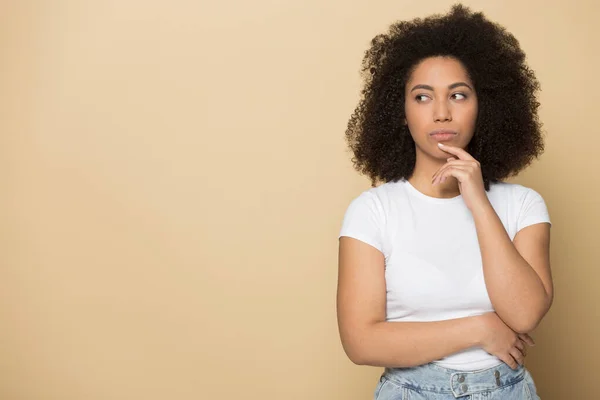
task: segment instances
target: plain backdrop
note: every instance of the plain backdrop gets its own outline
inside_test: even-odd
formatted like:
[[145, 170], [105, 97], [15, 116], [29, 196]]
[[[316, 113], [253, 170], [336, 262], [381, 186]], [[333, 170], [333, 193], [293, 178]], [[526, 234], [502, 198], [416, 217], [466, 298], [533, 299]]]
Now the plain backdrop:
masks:
[[[345, 125], [360, 96], [359, 65], [371, 39], [395, 21], [449, 11], [453, 2], [442, 0], [421, 1], [263, 0], [247, 1], [121, 0], [5, 0], [0, 3], [0, 387], [0, 398], [9, 400], [308, 399], [370, 399], [381, 369], [351, 364], [342, 351], [336, 324], [337, 235], [345, 208], [370, 182], [353, 170], [344, 139]], [[515, 180], [543, 194], [552, 217], [552, 261], [556, 290], [554, 307], [534, 334], [537, 344], [526, 360], [544, 400], [596, 399], [600, 327], [598, 315], [599, 285], [598, 139], [600, 110], [599, 7], [597, 1], [485, 0], [464, 2], [508, 28], [519, 40], [542, 85], [540, 116], [546, 133], [546, 152]]]

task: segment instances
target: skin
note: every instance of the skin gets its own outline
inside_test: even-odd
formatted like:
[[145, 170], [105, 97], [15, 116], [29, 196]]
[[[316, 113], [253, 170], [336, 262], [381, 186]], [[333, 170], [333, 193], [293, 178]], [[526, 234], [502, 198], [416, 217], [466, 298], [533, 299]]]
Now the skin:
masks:
[[450, 179], [442, 185], [435, 187], [431, 186], [431, 178], [447, 161], [452, 154], [445, 152], [437, 146], [438, 141], [429, 134], [436, 129], [445, 129], [456, 131], [457, 135], [444, 143], [465, 149], [473, 136], [478, 109], [477, 95], [472, 82], [464, 68], [457, 60], [445, 57], [436, 57], [424, 60], [415, 67], [405, 87], [405, 104], [406, 122], [416, 146], [416, 162], [413, 174], [409, 180], [412, 185], [424, 193], [433, 197], [454, 197], [460, 194], [457, 184]]
[[[386, 322], [385, 316], [384, 256], [376, 249], [358, 240], [347, 237], [340, 237], [338, 283], [338, 320], [343, 346], [350, 359], [358, 364], [378, 366], [401, 367], [421, 365], [473, 346], [479, 346], [514, 368], [523, 363], [527, 352], [526, 345], [535, 345], [528, 333], [534, 329], [550, 307], [554, 295], [549, 260], [550, 224], [536, 224], [523, 229], [511, 240], [486, 195], [479, 163], [465, 150], [473, 135], [477, 113], [477, 94], [465, 68], [457, 60], [446, 57], [427, 58], [415, 67], [406, 86], [406, 121], [415, 142], [417, 158], [414, 171], [409, 181], [417, 190], [432, 197], [449, 198], [461, 194], [474, 219], [482, 255], [485, 283], [495, 312], [473, 317], [444, 321], [418, 323], [408, 322]], [[429, 133], [437, 129], [453, 130], [457, 134], [441, 145]]]

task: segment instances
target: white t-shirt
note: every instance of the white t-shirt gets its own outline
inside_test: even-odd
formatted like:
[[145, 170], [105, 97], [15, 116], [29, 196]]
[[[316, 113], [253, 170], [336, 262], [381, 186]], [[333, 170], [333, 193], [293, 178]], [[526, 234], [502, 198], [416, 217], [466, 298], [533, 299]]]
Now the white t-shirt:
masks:
[[[420, 192], [406, 180], [383, 184], [365, 191], [352, 201], [345, 214], [340, 235], [355, 238], [372, 246], [382, 252], [385, 258], [385, 273], [387, 300], [386, 321], [435, 321], [480, 315], [494, 310], [488, 295], [484, 280], [481, 256], [474, 220], [461, 195], [447, 199], [430, 197]], [[512, 241], [519, 230], [532, 224], [550, 222], [548, 211], [543, 198], [534, 190], [520, 185], [501, 182], [491, 184], [487, 195]], [[501, 360], [480, 348], [471, 348], [436, 361], [440, 366], [462, 370], [474, 370], [486, 368], [499, 364]]]

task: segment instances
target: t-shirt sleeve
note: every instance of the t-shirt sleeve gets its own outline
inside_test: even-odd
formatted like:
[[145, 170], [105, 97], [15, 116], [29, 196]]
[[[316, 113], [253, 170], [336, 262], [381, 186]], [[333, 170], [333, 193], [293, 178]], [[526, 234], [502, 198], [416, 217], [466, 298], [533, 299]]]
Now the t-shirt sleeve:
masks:
[[345, 213], [339, 237], [345, 236], [359, 240], [374, 247], [383, 253], [383, 239], [382, 235], [383, 215], [381, 205], [376, 195], [368, 191], [363, 193], [352, 201]]
[[549, 213], [544, 200], [540, 194], [534, 190], [528, 188], [522, 200], [517, 226], [517, 232], [528, 226], [539, 223], [547, 223], [551, 224]]

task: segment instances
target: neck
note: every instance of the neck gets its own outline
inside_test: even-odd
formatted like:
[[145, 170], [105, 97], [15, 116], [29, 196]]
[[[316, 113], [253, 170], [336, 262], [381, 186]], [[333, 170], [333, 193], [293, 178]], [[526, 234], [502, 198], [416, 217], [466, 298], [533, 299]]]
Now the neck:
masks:
[[417, 151], [415, 167], [412, 175], [408, 180], [411, 185], [424, 194], [431, 197], [444, 198], [451, 198], [460, 195], [460, 191], [457, 179], [453, 177], [448, 177], [445, 182], [432, 185], [432, 177], [442, 166], [446, 164], [446, 159], [440, 159], [429, 157]]

